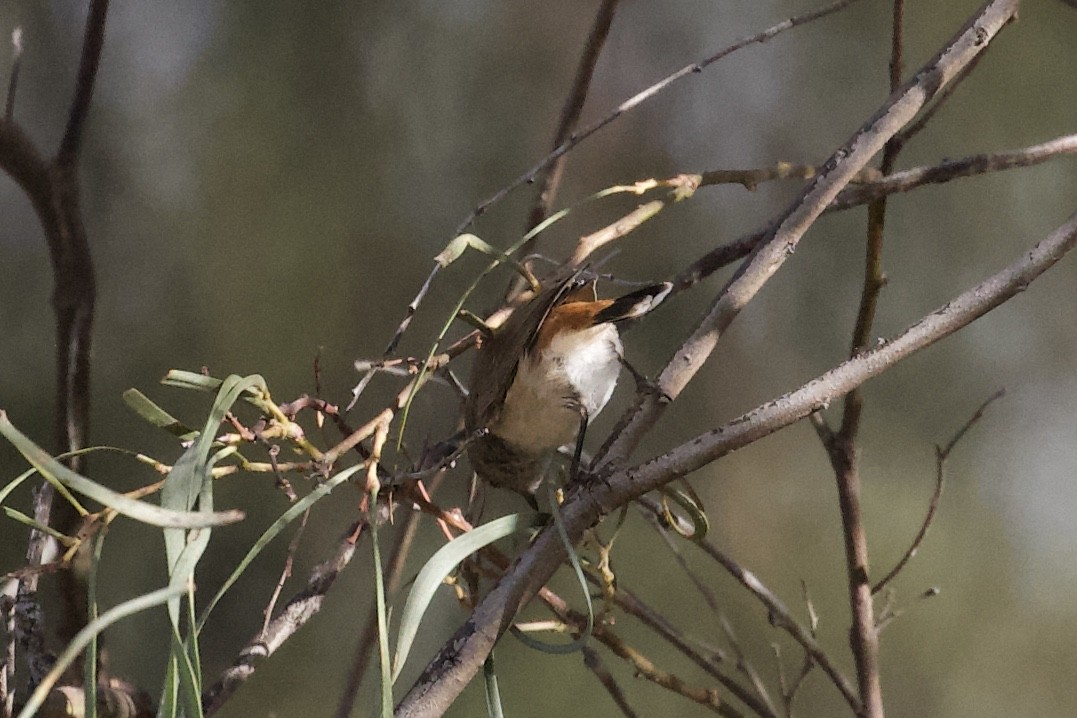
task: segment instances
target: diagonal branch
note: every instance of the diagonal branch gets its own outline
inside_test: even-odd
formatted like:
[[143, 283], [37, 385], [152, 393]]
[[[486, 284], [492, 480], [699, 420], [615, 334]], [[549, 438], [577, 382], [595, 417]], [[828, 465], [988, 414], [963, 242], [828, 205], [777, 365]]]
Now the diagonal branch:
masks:
[[[575, 541], [602, 516], [635, 499], [801, 419], [885, 371], [910, 355], [947, 337], [1024, 290], [1027, 286], [1077, 245], [1077, 211], [1064, 224], [1011, 265], [921, 319], [904, 332], [878, 348], [855, 357], [787, 395], [767, 403], [644, 464], [613, 473], [603, 481], [580, 487], [565, 500], [561, 511], [569, 538]], [[565, 559], [565, 551], [555, 531], [542, 532], [516, 560], [510, 569], [435, 657], [396, 709], [398, 718], [441, 714], [476, 674], [495, 642], [511, 623], [516, 612], [548, 581]]]
[[934, 58], [930, 61], [908, 82], [842, 147], [831, 156], [816, 179], [808, 185], [784, 216], [765, 233], [760, 244], [719, 296], [693, 334], [671, 358], [657, 380], [658, 390], [641, 396], [619, 421], [609, 441], [598, 454], [597, 466], [600, 472], [622, 465], [671, 400], [676, 398], [707, 360], [721, 336], [743, 308], [791, 255], [808, 229], [840, 192], [900, 128], [906, 124], [987, 45], [1016, 12], [1018, 0], [994, 0], [983, 7]]
[[533, 181], [538, 173], [579, 144], [617, 119], [656, 96], [681, 80], [701, 72], [712, 64], [748, 46], [765, 43], [782, 32], [843, 10], [858, 0], [839, 0], [822, 8], [789, 18], [757, 34], [743, 38], [704, 59], [686, 66], [648, 87], [622, 103], [610, 113], [595, 123], [575, 133], [530, 169], [493, 195], [478, 204], [458, 227], [455, 234], [459, 234], [466, 230], [476, 219], [517, 189]]
[[[604, 0], [599, 8], [579, 62], [571, 90], [564, 106], [553, 143], [555, 149], [568, 141], [581, 116], [598, 60], [608, 36], [619, 0]], [[541, 178], [525, 229], [529, 231], [538, 226], [549, 214], [559, 189], [568, 155], [563, 154], [540, 171]], [[536, 234], [526, 241], [519, 250], [519, 256], [527, 257], [533, 253], [540, 235]], [[523, 278], [516, 275], [510, 284], [506, 299], [516, 296], [525, 286]], [[529, 261], [525, 259], [525, 266], [531, 268]]]
[[[581, 115], [598, 59], [610, 31], [618, 0], [604, 0], [600, 6], [580, 60], [570, 94], [567, 100], [555, 135], [554, 144], [555, 149], [568, 141]], [[542, 177], [527, 224], [528, 230], [536, 226], [548, 216], [559, 188], [565, 164], [565, 155], [563, 154], [540, 171]], [[530, 253], [530, 245], [525, 244], [520, 252], [525, 256]]]
[[213, 685], [206, 689], [202, 697], [203, 710], [207, 716], [214, 714], [247, 679], [251, 677], [260, 663], [278, 650], [286, 641], [319, 612], [327, 594], [341, 572], [351, 561], [358, 541], [367, 526], [361, 521], [350, 528], [337, 545], [333, 555], [314, 568], [303, 589], [291, 598], [278, 615], [246, 645]]

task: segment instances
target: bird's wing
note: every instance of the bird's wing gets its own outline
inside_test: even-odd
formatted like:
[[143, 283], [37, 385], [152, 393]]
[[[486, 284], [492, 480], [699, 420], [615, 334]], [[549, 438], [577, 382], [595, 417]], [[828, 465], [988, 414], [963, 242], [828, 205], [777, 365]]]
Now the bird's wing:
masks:
[[517, 308], [501, 327], [485, 340], [478, 351], [471, 375], [470, 391], [465, 414], [468, 429], [473, 430], [484, 427], [494, 419], [515, 377], [519, 361], [532, 349], [540, 327], [553, 308], [577, 285], [584, 270], [579, 269], [553, 283], [525, 305]]

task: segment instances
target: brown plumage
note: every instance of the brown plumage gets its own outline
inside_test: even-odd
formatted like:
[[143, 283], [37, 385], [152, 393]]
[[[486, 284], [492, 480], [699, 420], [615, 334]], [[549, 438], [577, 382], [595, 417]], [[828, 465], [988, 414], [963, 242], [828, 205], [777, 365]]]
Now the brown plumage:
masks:
[[493, 485], [515, 490], [535, 505], [534, 496], [553, 450], [573, 441], [585, 423], [603, 408], [612, 394], [621, 366], [622, 345], [614, 322], [641, 316], [655, 307], [668, 293], [672, 285], [662, 282], [617, 299], [596, 300], [577, 272], [541, 292], [528, 303], [516, 309], [509, 319], [480, 345], [472, 372], [470, 392], [465, 408], [465, 425], [470, 434], [484, 428], [488, 431], [469, 446], [469, 455], [476, 474]]

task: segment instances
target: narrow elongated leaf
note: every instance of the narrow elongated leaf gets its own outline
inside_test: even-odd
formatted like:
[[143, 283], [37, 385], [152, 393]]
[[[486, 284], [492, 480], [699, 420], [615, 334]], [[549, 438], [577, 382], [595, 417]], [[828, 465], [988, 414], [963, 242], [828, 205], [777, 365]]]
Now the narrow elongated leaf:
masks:
[[[161, 506], [176, 511], [191, 511], [197, 504], [199, 513], [213, 513], [213, 480], [211, 469], [218, 452], [211, 458], [216, 434], [224, 417], [243, 393], [253, 388], [266, 395], [264, 380], [259, 376], [240, 377], [232, 374], [222, 382], [202, 430], [194, 442], [177, 461], [165, 480], [161, 492]], [[200, 698], [201, 682], [196, 626], [192, 615], [188, 623], [188, 636], [183, 635], [181, 619], [182, 596], [178, 595], [167, 602], [168, 613], [172, 626], [171, 659], [164, 693], [174, 695], [176, 707], [185, 718], [200, 718], [202, 714]], [[166, 528], [164, 532], [166, 554], [171, 586], [192, 586], [195, 569], [208, 546], [211, 535], [210, 527], [191, 529]], [[193, 592], [187, 596], [187, 610], [193, 614]]]
[[237, 522], [244, 518], [244, 512], [237, 510], [220, 512], [198, 513], [170, 510], [124, 496], [72, 471], [35, 444], [27, 437], [17, 430], [7, 417], [6, 412], [0, 410], [0, 434], [7, 438], [38, 472], [72, 490], [117, 511], [121, 514], [150, 525], [169, 528], [196, 528], [223, 525]]
[[493, 542], [519, 531], [543, 525], [544, 517], [537, 515], [512, 514], [489, 522], [455, 538], [440, 549], [430, 558], [420, 571], [414, 582], [402, 612], [392, 678], [395, 683], [408, 656], [422, 618], [438, 588], [446, 577], [469, 555]]
[[[212, 477], [209, 456], [218, 427], [228, 411], [243, 392], [253, 387], [264, 388], [264, 380], [256, 375], [244, 378], [232, 375], [220, 383], [220, 389], [197, 440], [177, 461], [166, 478], [161, 491], [161, 503], [163, 508], [179, 512], [190, 512], [197, 500], [200, 514], [212, 514]], [[185, 581], [200, 558], [210, 538], [210, 532], [206, 529], [190, 535], [184, 529], [165, 530], [165, 542], [170, 574], [174, 582]]]
[[175, 387], [191, 389], [208, 392], [216, 392], [220, 387], [223, 381], [199, 373], [181, 370], [170, 370], [162, 380], [162, 384]]
[[380, 678], [380, 718], [392, 718], [393, 708], [393, 698], [392, 693], [393, 679], [390, 672], [390, 662], [388, 628], [388, 620], [383, 569], [381, 561], [377, 519], [378, 507], [377, 499], [378, 489], [374, 488], [369, 494], [368, 522], [371, 532], [372, 557], [375, 580], [375, 593], [378, 634]]
[[126, 405], [151, 424], [168, 432], [184, 441], [192, 440], [197, 435], [197, 431], [185, 425], [147, 397], [139, 389], [130, 388], [123, 393], [123, 399]]
[[504, 718], [504, 714], [498, 684], [494, 663], [494, 653], [491, 652], [484, 663], [484, 679], [486, 700], [489, 718]]

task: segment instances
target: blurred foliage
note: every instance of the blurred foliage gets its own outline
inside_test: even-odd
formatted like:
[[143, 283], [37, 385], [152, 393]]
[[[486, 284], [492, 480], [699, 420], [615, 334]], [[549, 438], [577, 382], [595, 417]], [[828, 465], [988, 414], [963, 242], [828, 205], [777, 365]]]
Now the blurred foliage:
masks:
[[[486, 0], [338, 3], [142, 2], [114, 4], [83, 159], [84, 204], [100, 283], [94, 354], [93, 440], [177, 457], [178, 449], [124, 409], [120, 393], [134, 385], [194, 422], [199, 409], [156, 385], [169, 367], [265, 375], [280, 401], [314, 389], [314, 360], [320, 362], [323, 397], [346, 402], [354, 358], [378, 356], [436, 254], [469, 209], [546, 153], [595, 3], [502, 3]], [[999, 385], [1009, 391], [954, 454], [940, 516], [924, 547], [895, 585], [904, 615], [882, 633], [883, 690], [890, 716], [1066, 715], [1077, 711], [1077, 612], [1068, 590], [1077, 585], [1074, 448], [1077, 271], [1068, 259], [1021, 296], [963, 332], [867, 385], [863, 446], [864, 494], [873, 564], [880, 575], [902, 554], [920, 522], [933, 484], [933, 450]], [[684, 171], [821, 161], [885, 99], [890, 4], [868, 1], [845, 13], [737, 54], [616, 123], [571, 154], [561, 201], [571, 203], [604, 186]], [[860, 285], [864, 211], [821, 219], [788, 265], [736, 322], [711, 362], [644, 447], [652, 453], [798, 385], [837, 362], [846, 353]], [[1077, 164], [1065, 160], [919, 191], [890, 201], [878, 335], [888, 336], [1018, 255], [1074, 211]], [[834, 655], [847, 657], [845, 579], [833, 478], [812, 431], [797, 425], [698, 474], [717, 540], [795, 607], [804, 580], [822, 616], [821, 636]], [[1029, 144], [1072, 132], [1077, 98], [1077, 12], [1058, 1], [1030, 0], [947, 107], [901, 156], [901, 167]], [[0, 179], [0, 402], [21, 429], [41, 441], [50, 435], [53, 337], [48, 256], [31, 207], [8, 177]], [[650, 3], [622, 2], [583, 119], [593, 120], [656, 79], [730, 42], [814, 5], [803, 1]], [[320, 616], [257, 673], [220, 715], [327, 715], [335, 703], [372, 594], [365, 567], [345, 572]], [[608, 267], [626, 278], [663, 279], [707, 248], [755, 228], [790, 201], [792, 183], [747, 192], [735, 187], [703, 190], [634, 235]], [[61, 132], [81, 39], [82, 3], [0, 5], [0, 36], [22, 24], [26, 46], [16, 114], [37, 142], [53, 148]], [[510, 712], [614, 715], [614, 707], [575, 658], [540, 655], [508, 640], [497, 656], [502, 696]], [[722, 643], [720, 624], [667, 557], [667, 548], [636, 517], [617, 546], [620, 579], [711, 643]], [[271, 547], [219, 607], [203, 638], [207, 675], [214, 676], [257, 629], [286, 547]], [[251, 521], [215, 534], [200, 583], [220, 582], [286, 500], [260, 476], [222, 484], [219, 505], [253, 507]], [[104, 606], [163, 582], [159, 540], [132, 526], [111, 534], [100, 576]], [[642, 371], [652, 372], [701, 313], [720, 279], [682, 297], [628, 335], [628, 355]], [[106, 641], [112, 670], [144, 686], [159, 686], [166, 647], [139, 640], [167, 620], [159, 614], [118, 625]], [[685, 549], [712, 585], [759, 671], [774, 677], [768, 642], [780, 639], [744, 591]], [[981, 3], [908, 3], [907, 69], [916, 68]], [[297, 576], [317, 562], [355, 514], [354, 501], [323, 502], [297, 558]], [[420, 353], [469, 277], [467, 263], [440, 279], [402, 348]], [[457, 417], [453, 398], [428, 390], [413, 415], [409, 442], [444, 436]], [[474, 231], [500, 247], [520, 236], [530, 196], [525, 191], [483, 217]], [[704, 712], [640, 682], [609, 659], [641, 715]], [[542, 249], [555, 258], [576, 237], [632, 206], [627, 199], [573, 216]], [[811, 676], [799, 705], [803, 715], [839, 714], [839, 698], [818, 674]], [[95, 457], [90, 472], [120, 491], [150, 481], [151, 473]], [[460, 609], [444, 598], [441, 615], [413, 650], [428, 655], [463, 617]], [[1, 524], [0, 566], [19, 566], [25, 537], [21, 527]], [[475, 715], [485, 700], [477, 684], [453, 708], [452, 715]], [[12, 448], [0, 443], [0, 478], [23, 470]], [[656, 645], [650, 657], [697, 680], [701, 678]], [[389, 383], [377, 381], [359, 411], [384, 402]], [[439, 540], [424, 529], [415, 555], [429, 555]], [[490, 306], [504, 285], [499, 276], [475, 306]], [[651, 637], [624, 620], [625, 636], [650, 646]], [[914, 598], [930, 585], [942, 595], [922, 604]], [[446, 496], [463, 496], [461, 471]]]

